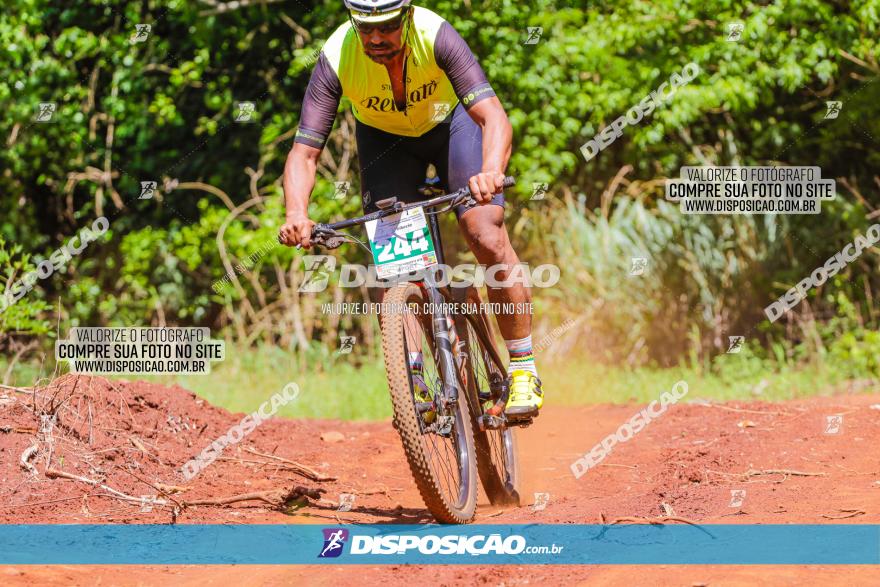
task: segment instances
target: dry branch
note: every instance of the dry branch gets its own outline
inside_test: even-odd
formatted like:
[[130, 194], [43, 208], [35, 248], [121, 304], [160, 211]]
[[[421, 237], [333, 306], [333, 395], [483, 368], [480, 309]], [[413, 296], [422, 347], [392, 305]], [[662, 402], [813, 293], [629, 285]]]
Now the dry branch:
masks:
[[740, 477], [747, 478], [760, 475], [781, 474], [789, 476], [827, 476], [827, 473], [821, 473], [805, 472], [787, 469], [776, 469], [758, 470], [751, 469], [740, 475]]
[[20, 393], [32, 394], [35, 388], [31, 387], [15, 387], [3, 384], [0, 384], [0, 388], [6, 389]]
[[269, 454], [260, 452], [246, 446], [244, 450], [253, 454], [267, 458], [273, 459], [287, 464], [294, 468], [294, 471], [311, 480], [320, 482], [329, 481], [335, 481], [336, 477], [325, 476], [301, 464], [284, 458]]
[[25, 449], [22, 453], [20, 457], [20, 461], [21, 467], [33, 474], [37, 474], [37, 469], [28, 461], [36, 454], [38, 450], [38, 445], [34, 444]]
[[696, 402], [696, 405], [700, 405], [706, 407], [711, 407], [739, 413], [748, 413], [766, 415], [771, 415], [788, 416], [793, 414], [786, 412], [779, 412], [769, 411], [751, 410], [739, 408], [735, 408], [719, 404], [704, 402]]
[[235, 495], [223, 498], [186, 501], [182, 503], [183, 507], [206, 505], [219, 506], [223, 506], [245, 501], [262, 501], [275, 507], [279, 507], [292, 500], [302, 497], [318, 500], [321, 494], [327, 491], [321, 488], [309, 488], [301, 486], [297, 486], [288, 491], [279, 489]]
[[850, 518], [866, 514], [866, 512], [862, 510], [856, 509], [842, 509], [838, 510], [844, 514], [842, 515], [831, 515], [823, 514], [822, 517], [829, 519], [843, 519]]
[[[45, 476], [51, 479], [58, 478], [63, 478], [77, 481], [88, 484], [94, 487], [98, 487], [109, 492], [116, 498], [131, 502], [143, 503], [145, 501], [142, 498], [131, 496], [106, 485], [97, 480], [90, 479], [85, 477], [75, 475], [59, 470], [50, 468], [45, 471]], [[155, 503], [159, 505], [165, 505], [164, 500], [157, 500]]]
[[[667, 522], [679, 522], [694, 526], [714, 538], [714, 535], [696, 522], [679, 516], [666, 516], [651, 518], [636, 516], [619, 517], [606, 525], [610, 526], [625, 523], [640, 524], [663, 525]], [[604, 513], [602, 516], [604, 524]]]

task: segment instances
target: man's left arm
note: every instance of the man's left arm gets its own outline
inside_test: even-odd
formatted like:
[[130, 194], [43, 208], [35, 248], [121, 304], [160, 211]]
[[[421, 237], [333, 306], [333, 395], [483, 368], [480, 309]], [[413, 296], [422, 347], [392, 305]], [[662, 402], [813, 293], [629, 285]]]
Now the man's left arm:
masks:
[[475, 199], [481, 203], [489, 203], [493, 195], [502, 191], [504, 174], [511, 154], [512, 128], [502, 105], [496, 96], [483, 71], [467, 44], [448, 22], [444, 22], [438, 33], [435, 45], [435, 58], [450, 80], [459, 99], [469, 115], [482, 128], [482, 165], [480, 173], [470, 178], [469, 185]]
[[493, 195], [502, 192], [504, 175], [511, 154], [512, 128], [503, 107], [497, 97], [493, 96], [476, 104], [466, 111], [482, 130], [482, 167], [480, 173], [470, 178], [469, 187], [475, 199], [481, 203], [489, 203], [492, 199]]

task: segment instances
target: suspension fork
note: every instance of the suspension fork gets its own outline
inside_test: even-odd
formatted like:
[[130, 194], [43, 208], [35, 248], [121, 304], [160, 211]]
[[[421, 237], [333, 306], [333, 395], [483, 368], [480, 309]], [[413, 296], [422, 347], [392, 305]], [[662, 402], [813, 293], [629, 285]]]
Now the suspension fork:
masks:
[[[459, 383], [458, 374], [463, 359], [459, 356], [458, 347], [459, 338], [455, 330], [454, 320], [447, 320], [447, 312], [432, 312], [431, 316], [433, 335], [438, 348], [443, 384], [441, 399], [444, 409], [453, 406], [457, 403], [459, 395]], [[434, 275], [430, 268], [425, 271], [425, 277], [423, 286], [432, 309], [440, 308], [445, 300], [434, 280]], [[429, 214], [428, 219], [428, 227], [435, 245], [438, 264], [444, 264], [445, 260], [439, 224], [436, 214]]]
[[[459, 392], [458, 372], [460, 372], [462, 358], [458, 354], [458, 347], [459, 338], [452, 321], [447, 321], [447, 312], [431, 312], [431, 319], [433, 335], [440, 359], [440, 371], [442, 375], [443, 385], [441, 396], [441, 401], [444, 408], [454, 406], [458, 400]], [[434, 284], [433, 276], [429, 273], [425, 278], [426, 284], [423, 286], [432, 308], [440, 308], [445, 299]]]

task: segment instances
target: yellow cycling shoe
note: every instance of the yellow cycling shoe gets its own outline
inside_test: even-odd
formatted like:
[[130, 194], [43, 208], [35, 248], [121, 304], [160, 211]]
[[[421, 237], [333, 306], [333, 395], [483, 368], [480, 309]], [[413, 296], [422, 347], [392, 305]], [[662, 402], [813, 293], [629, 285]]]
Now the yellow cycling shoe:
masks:
[[515, 420], [536, 417], [543, 403], [543, 394], [541, 380], [531, 372], [523, 370], [514, 370], [510, 376], [510, 395], [504, 412], [507, 417]]

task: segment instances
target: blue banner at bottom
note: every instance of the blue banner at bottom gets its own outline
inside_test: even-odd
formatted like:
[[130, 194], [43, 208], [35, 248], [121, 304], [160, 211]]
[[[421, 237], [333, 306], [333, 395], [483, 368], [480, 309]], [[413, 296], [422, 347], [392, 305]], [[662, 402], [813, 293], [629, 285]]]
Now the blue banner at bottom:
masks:
[[315, 564], [553, 564], [724, 564], [743, 565], [766, 564], [880, 564], [880, 525], [574, 525], [472, 525], [464, 526], [412, 525], [46, 525], [0, 525], [0, 564], [281, 564], [288, 565]]

